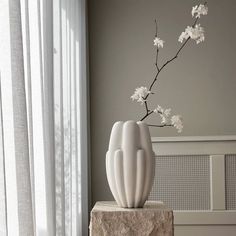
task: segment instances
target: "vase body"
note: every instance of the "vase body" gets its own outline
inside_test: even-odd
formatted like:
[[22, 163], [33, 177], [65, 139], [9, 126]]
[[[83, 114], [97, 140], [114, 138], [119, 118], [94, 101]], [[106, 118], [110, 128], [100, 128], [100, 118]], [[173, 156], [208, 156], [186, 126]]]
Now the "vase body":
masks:
[[111, 133], [108, 151], [106, 154], [106, 173], [110, 189], [118, 205], [125, 208], [135, 208], [142, 207], [147, 199], [151, 190], [154, 178], [155, 168], [155, 159], [148, 126], [143, 122], [128, 121], [124, 122], [120, 121], [114, 124]]

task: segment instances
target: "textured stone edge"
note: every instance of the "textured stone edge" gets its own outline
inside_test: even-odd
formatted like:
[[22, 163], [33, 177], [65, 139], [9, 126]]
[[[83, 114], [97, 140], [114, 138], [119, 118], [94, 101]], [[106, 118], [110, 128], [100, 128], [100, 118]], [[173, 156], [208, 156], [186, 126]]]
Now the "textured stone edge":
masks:
[[91, 236], [115, 236], [122, 235], [127, 236], [131, 235], [138, 236], [170, 236], [174, 235], [173, 212], [172, 210], [149, 208], [144, 211], [135, 209], [127, 211], [91, 211], [90, 232]]

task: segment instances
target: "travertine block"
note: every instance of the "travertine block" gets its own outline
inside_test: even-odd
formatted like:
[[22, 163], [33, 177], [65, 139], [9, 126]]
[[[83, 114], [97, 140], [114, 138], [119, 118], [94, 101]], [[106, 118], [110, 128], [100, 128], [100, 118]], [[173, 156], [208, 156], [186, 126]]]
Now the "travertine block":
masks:
[[145, 204], [143, 208], [133, 208], [131, 209], [118, 207], [115, 202], [97, 202], [91, 212], [90, 229], [90, 235], [93, 236], [153, 236], [174, 236], [173, 221], [173, 211], [167, 208], [163, 203], [159, 202], [150, 202], [150, 201]]

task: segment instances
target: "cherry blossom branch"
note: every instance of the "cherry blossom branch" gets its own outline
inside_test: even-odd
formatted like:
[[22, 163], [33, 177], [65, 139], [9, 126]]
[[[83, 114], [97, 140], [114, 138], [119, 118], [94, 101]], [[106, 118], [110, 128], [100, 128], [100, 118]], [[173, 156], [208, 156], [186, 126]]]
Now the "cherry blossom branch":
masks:
[[[157, 72], [154, 79], [149, 87], [149, 91], [151, 92], [152, 89], [157, 80], [157, 78], [160, 73], [166, 66], [177, 58], [179, 54], [188, 42], [190, 39], [190, 37], [188, 37], [178, 50], [174, 56], [170, 59], [168, 60], [159, 68], [157, 63], [158, 61], [158, 57], [159, 49], [157, 46], [156, 55], [156, 59], [155, 64], [157, 71]], [[148, 98], [151, 93], [148, 93], [144, 98], [145, 102], [144, 102], [145, 104], [146, 114], [139, 120], [142, 121], [147, 118], [147, 117], [153, 113], [153, 110], [152, 112], [148, 112], [150, 111], [148, 105]], [[196, 24], [197, 24], [199, 17], [197, 17], [192, 25], [193, 28]], [[158, 30], [157, 24], [157, 20], [155, 20], [156, 28], [155, 38], [156, 36], [157, 38], [157, 28]]]
[[132, 101], [137, 100], [141, 105], [145, 104], [145, 115], [139, 120], [143, 121], [149, 116], [154, 113], [159, 114], [161, 119], [161, 123], [159, 125], [149, 124], [149, 126], [156, 127], [175, 127], [178, 133], [181, 133], [183, 128], [183, 121], [181, 115], [171, 115], [171, 109], [162, 108], [159, 104], [155, 109], [149, 109], [148, 98], [150, 94], [153, 94], [152, 89], [157, 80], [157, 78], [162, 70], [169, 64], [177, 58], [180, 53], [186, 45], [190, 39], [190, 38], [196, 41], [197, 44], [204, 41], [205, 37], [204, 36], [204, 28], [199, 24], [197, 22], [201, 15], [207, 15], [208, 9], [205, 2], [205, 5], [200, 4], [193, 7], [191, 13], [193, 18], [195, 18], [194, 22], [191, 26], [187, 26], [185, 30], [181, 34], [177, 40], [183, 44], [179, 48], [174, 56], [168, 60], [160, 67], [158, 65], [158, 59], [159, 49], [163, 47], [164, 41], [157, 37], [157, 31], [158, 29], [156, 20], [155, 19], [156, 29], [155, 37], [153, 41], [155, 46], [157, 46], [155, 62], [156, 70], [156, 74], [152, 82], [148, 88], [143, 86], [136, 88], [134, 93], [131, 97]]
[[[153, 86], [157, 80], [157, 78], [159, 74], [164, 68], [167, 65], [175, 59], [176, 59], [181, 51], [185, 46], [189, 40], [190, 38], [189, 36], [186, 40], [181, 46], [178, 50], [174, 57], [173, 57], [165, 62], [161, 67], [158, 71], [157, 69], [157, 73], [154, 79], [149, 88], [149, 90], [150, 92]], [[196, 18], [192, 26], [193, 28], [196, 25], [199, 18]], [[148, 98], [149, 94], [147, 94], [145, 98], [145, 100]], [[158, 54], [159, 49], [157, 52]], [[156, 63], [157, 65], [157, 60]], [[155, 21], [156, 23], [156, 20]]]

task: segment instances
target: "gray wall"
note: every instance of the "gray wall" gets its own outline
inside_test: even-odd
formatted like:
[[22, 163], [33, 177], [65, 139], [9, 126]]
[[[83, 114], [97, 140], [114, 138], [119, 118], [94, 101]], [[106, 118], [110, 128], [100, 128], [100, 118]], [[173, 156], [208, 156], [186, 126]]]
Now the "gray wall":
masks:
[[[200, 1], [180, 0], [89, 0], [90, 77], [91, 91], [91, 114], [92, 182], [92, 202], [112, 199], [105, 173], [105, 155], [109, 140], [110, 131], [114, 122], [118, 120], [138, 120], [144, 112], [144, 108], [129, 99], [135, 88], [142, 85], [148, 86], [152, 80], [155, 73], [154, 61], [155, 57], [155, 49], [153, 45], [153, 40], [155, 28], [154, 19], [157, 18], [159, 27], [159, 35], [165, 42], [165, 46], [160, 53], [160, 64], [174, 55], [180, 45], [176, 40], [185, 27], [192, 24], [191, 7]], [[178, 59], [174, 62], [161, 74], [159, 82], [155, 89], [156, 94], [152, 96], [151, 104], [152, 108], [158, 104], [172, 108], [173, 112], [181, 114], [184, 118], [184, 131], [180, 134], [184, 136], [195, 135], [227, 135], [236, 134], [236, 108], [235, 104], [236, 94], [236, 62], [235, 58], [236, 52], [236, 35], [235, 31], [236, 21], [236, 2], [232, 0], [208, 0], [209, 15], [201, 18], [201, 25], [205, 27], [206, 33], [206, 41], [198, 45], [191, 41], [180, 55]], [[177, 136], [176, 130], [171, 128], [151, 129], [152, 136]], [[159, 122], [158, 117], [153, 116], [148, 122]]]

